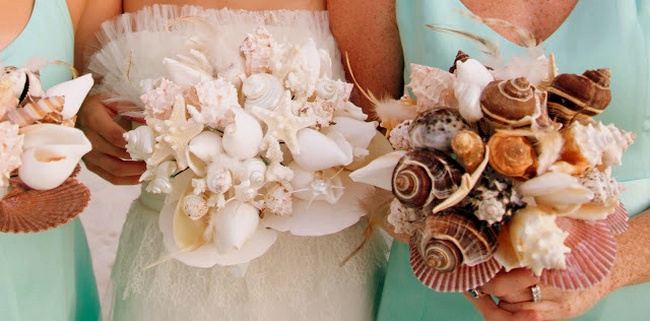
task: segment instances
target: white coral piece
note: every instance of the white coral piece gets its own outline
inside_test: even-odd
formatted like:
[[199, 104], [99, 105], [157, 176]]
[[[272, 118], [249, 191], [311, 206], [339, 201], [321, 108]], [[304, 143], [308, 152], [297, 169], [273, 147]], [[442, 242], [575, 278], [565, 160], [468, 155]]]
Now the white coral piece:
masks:
[[421, 220], [423, 217], [416, 209], [412, 208], [405, 207], [398, 199], [394, 198], [390, 205], [389, 214], [387, 220], [390, 224], [394, 226], [395, 233], [402, 234], [402, 233], [410, 235], [414, 234], [418, 226], [417, 222]]
[[171, 116], [171, 111], [177, 95], [182, 95], [182, 89], [177, 84], [170, 80], [165, 78], [158, 78], [153, 80], [143, 81], [142, 85], [144, 94], [139, 97], [145, 105], [145, 113], [146, 117], [151, 117], [159, 119], [167, 119]]
[[410, 138], [409, 130], [412, 120], [406, 120], [401, 123], [397, 125], [394, 129], [390, 131], [389, 141], [395, 150], [411, 150], [412, 146]]
[[0, 186], [8, 186], [10, 182], [8, 182], [11, 172], [19, 167], [22, 163], [21, 158], [24, 136], [19, 133], [19, 126], [8, 121], [0, 122]]

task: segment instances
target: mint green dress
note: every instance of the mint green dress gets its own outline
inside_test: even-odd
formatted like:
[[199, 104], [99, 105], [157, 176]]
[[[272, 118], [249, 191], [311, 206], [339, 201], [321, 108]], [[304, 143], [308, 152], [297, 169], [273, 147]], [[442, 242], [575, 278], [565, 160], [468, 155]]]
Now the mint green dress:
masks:
[[[78, 218], [66, 224], [54, 229], [39, 233], [19, 234], [0, 233], [0, 319], [10, 321], [32, 321], [39, 320], [58, 321], [81, 320], [97, 320], [99, 313], [98, 298], [89, 250], [83, 228]], [[24, 30], [10, 45], [0, 52], [0, 66], [11, 65], [20, 66], [31, 58], [56, 59], [73, 64], [73, 31], [66, 0], [35, 0], [32, 16]], [[50, 65], [41, 70], [42, 81], [45, 88], [70, 79], [71, 75], [67, 67], [60, 65]]]
[[[581, 0], [562, 26], [543, 43], [547, 53], [554, 53], [560, 73], [581, 73], [588, 69], [610, 67], [612, 72], [612, 102], [599, 119], [606, 123], [614, 123], [617, 127], [637, 133], [637, 139], [624, 155], [623, 166], [614, 169], [615, 177], [628, 187], [621, 197], [631, 216], [650, 207], [650, 51], [650, 0]], [[457, 51], [461, 49], [471, 56], [480, 59], [481, 55], [474, 43], [460, 37], [437, 33], [424, 25], [433, 24], [465, 30], [498, 41], [502, 53], [506, 58], [515, 55], [526, 55], [524, 50], [500, 37], [497, 32], [455, 12], [467, 10], [459, 0], [397, 0], [397, 17], [406, 65], [405, 80], [408, 84], [410, 72], [409, 64], [414, 63], [432, 66], [446, 70], [452, 63]], [[420, 284], [411, 271], [407, 246], [395, 241], [390, 254], [388, 271], [381, 300], [378, 321], [415, 320], [483, 320], [471, 303], [459, 293], [437, 293]], [[650, 320], [650, 283], [619, 289], [600, 302], [584, 315], [574, 320]]]

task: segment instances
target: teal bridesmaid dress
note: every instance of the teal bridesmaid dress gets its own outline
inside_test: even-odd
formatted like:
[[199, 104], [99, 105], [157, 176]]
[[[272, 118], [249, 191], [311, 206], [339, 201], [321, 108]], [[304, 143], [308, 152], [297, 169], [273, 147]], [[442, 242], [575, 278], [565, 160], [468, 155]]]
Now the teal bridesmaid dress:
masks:
[[[613, 169], [618, 181], [628, 187], [621, 197], [631, 216], [650, 207], [650, 13], [650, 0], [581, 0], [562, 26], [543, 43], [547, 53], [554, 53], [559, 71], [566, 73], [581, 73], [588, 69], [610, 67], [612, 74], [612, 101], [606, 111], [597, 118], [605, 123], [614, 123], [617, 127], [637, 133], [636, 140], [623, 156], [623, 165]], [[438, 33], [426, 27], [426, 23], [465, 30], [498, 42], [500, 50], [506, 59], [515, 55], [526, 55], [525, 50], [504, 39], [491, 29], [457, 13], [468, 9], [458, 0], [397, 0], [397, 17], [406, 65], [404, 80], [408, 83], [410, 72], [409, 63], [417, 63], [447, 70], [451, 65], [458, 49], [462, 49], [472, 57], [480, 58], [481, 54], [474, 43], [460, 37]], [[378, 321], [414, 320], [483, 320], [471, 303], [459, 293], [437, 293], [422, 285], [414, 276], [409, 263], [408, 246], [394, 241], [389, 260], [389, 265], [380, 306]], [[650, 283], [618, 289], [601, 301], [585, 314], [574, 320], [650, 320]]]
[[[45, 320], [52, 321], [89, 320], [99, 320], [99, 303], [89, 250], [83, 228], [78, 218], [64, 225], [41, 233], [18, 234], [0, 233], [0, 320], [25, 321]], [[74, 34], [67, 5], [65, 0], [35, 0], [31, 18], [22, 33], [7, 47], [0, 52], [0, 66], [20, 66], [32, 58], [64, 61], [72, 65]], [[67, 67], [60, 65], [50, 65], [40, 70], [44, 88], [71, 79], [71, 74]]]

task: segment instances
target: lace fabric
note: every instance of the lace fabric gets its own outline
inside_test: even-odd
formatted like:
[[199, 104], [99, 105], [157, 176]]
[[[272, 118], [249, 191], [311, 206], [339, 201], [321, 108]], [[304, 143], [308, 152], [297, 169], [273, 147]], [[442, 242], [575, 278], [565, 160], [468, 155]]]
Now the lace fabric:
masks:
[[[158, 224], [158, 216], [165, 196], [144, 193], [132, 205], [123, 228], [108, 297], [110, 301], [104, 303], [105, 320], [373, 320], [386, 264], [387, 242], [381, 234], [375, 233], [358, 253], [344, 265], [339, 264], [363, 242], [365, 223], [361, 222], [339, 233], [321, 237], [300, 237], [283, 233], [267, 253], [249, 263], [245, 274], [233, 267], [196, 268], [171, 260], [149, 267], [153, 263], [167, 255]], [[319, 48], [328, 52], [332, 61], [332, 79], [342, 79], [344, 74], [336, 44], [330, 32], [327, 12], [291, 11], [286, 10], [254, 12], [227, 9], [217, 10], [194, 7], [153, 6], [133, 14], [126, 14], [103, 25], [99, 38], [100, 48], [90, 57], [89, 68], [99, 79], [95, 92], [112, 92], [116, 100], [139, 104], [140, 80], [163, 75], [162, 58], [174, 56], [187, 50], [187, 38], [193, 37], [209, 47], [211, 63], [220, 71], [239, 58], [239, 44], [262, 22], [278, 42], [300, 43], [311, 37]], [[218, 39], [200, 39], [202, 34], [218, 34]], [[204, 27], [212, 30], [206, 33]]]

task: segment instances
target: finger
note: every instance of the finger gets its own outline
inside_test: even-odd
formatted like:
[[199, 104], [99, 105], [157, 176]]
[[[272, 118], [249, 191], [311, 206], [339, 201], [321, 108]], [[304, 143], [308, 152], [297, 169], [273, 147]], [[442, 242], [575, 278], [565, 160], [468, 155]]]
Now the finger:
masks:
[[118, 147], [104, 139], [104, 138], [95, 132], [91, 131], [85, 131], [84, 133], [91, 142], [93, 151], [105, 154], [110, 155], [116, 158], [127, 159], [131, 159], [131, 155], [127, 152], [126, 148], [122, 148]]
[[517, 313], [523, 311], [534, 311], [544, 320], [551, 320], [558, 319], [558, 316], [555, 315], [556, 311], [560, 311], [558, 304], [556, 302], [548, 301], [543, 301], [538, 303], [528, 302], [511, 303], [500, 301], [498, 306], [505, 311], [512, 313]]
[[97, 166], [85, 162], [87, 168], [105, 180], [115, 185], [133, 185], [141, 183], [139, 182], [140, 175], [132, 176], [117, 176], [110, 173], [104, 170]]
[[529, 269], [520, 268], [505, 272], [500, 272], [489, 282], [482, 286], [482, 290], [509, 302], [516, 302], [527, 301], [532, 299], [529, 287], [539, 283], [539, 281]]
[[524, 310], [512, 312], [501, 309], [488, 294], [476, 299], [466, 294], [465, 296], [475, 307], [480, 314], [484, 317], [486, 321], [533, 321], [542, 320], [540, 314], [533, 310]]
[[101, 103], [95, 98], [84, 105], [85, 110], [79, 121], [79, 125], [85, 133], [91, 132], [95, 132], [107, 141], [113, 145], [122, 148], [126, 145], [126, 141], [122, 135], [127, 131], [114, 121], [115, 114], [112, 110]]
[[115, 176], [121, 177], [134, 176], [140, 176], [146, 169], [146, 164], [142, 161], [127, 161], [116, 158], [106, 154], [94, 152], [91, 151], [83, 157], [84, 163], [92, 170], [98, 168]]

